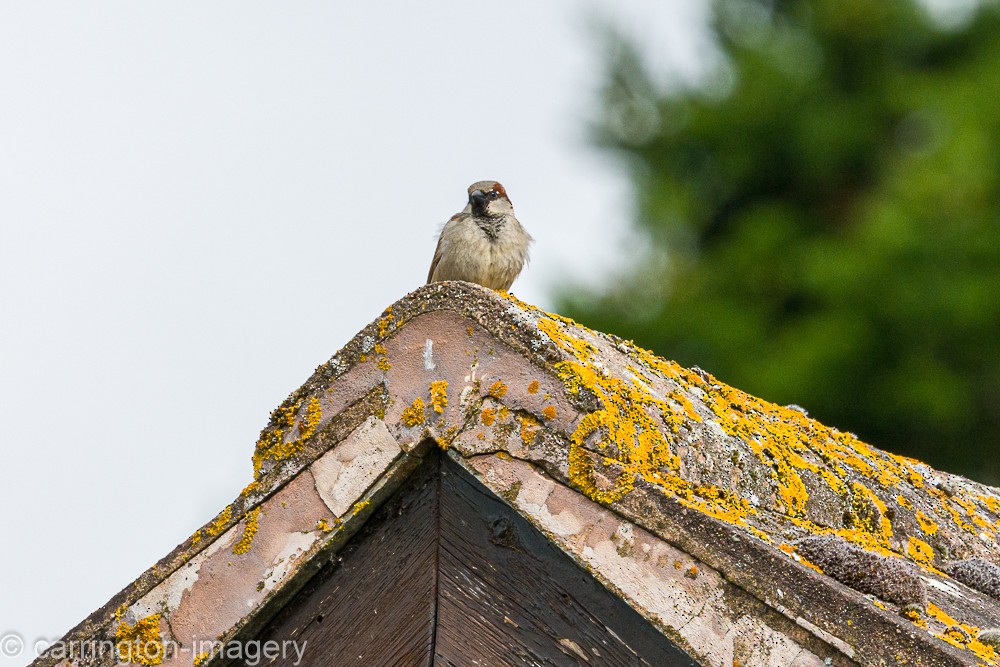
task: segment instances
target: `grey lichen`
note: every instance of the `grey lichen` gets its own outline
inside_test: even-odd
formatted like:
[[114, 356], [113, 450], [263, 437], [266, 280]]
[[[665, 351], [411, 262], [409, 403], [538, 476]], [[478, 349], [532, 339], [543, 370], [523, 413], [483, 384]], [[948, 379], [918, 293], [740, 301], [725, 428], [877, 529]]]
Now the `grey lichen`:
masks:
[[865, 551], [839, 538], [826, 536], [809, 537], [798, 543], [798, 553], [822, 569], [825, 574], [854, 589], [900, 606], [915, 605], [926, 610], [927, 602], [926, 586], [913, 567], [903, 559], [886, 557]]
[[977, 638], [982, 643], [992, 647], [996, 650], [1000, 652], [1000, 628], [988, 628], [979, 632]]
[[969, 558], [962, 560], [952, 561], [948, 567], [949, 572], [953, 578], [970, 587], [1000, 600], [1000, 567], [982, 558]]

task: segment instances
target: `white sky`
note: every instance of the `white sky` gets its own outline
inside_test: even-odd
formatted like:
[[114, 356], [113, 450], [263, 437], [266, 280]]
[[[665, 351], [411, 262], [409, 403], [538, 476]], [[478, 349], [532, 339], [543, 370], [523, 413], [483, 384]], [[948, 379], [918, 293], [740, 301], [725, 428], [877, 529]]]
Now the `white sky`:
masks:
[[15, 631], [29, 648], [0, 667], [29, 663], [35, 639], [55, 639], [103, 603], [227, 504], [250, 479], [252, 447], [272, 408], [386, 306], [424, 282], [438, 226], [463, 205], [467, 184], [492, 177], [505, 183], [520, 218], [537, 240], [532, 264], [513, 290], [523, 299], [549, 307], [545, 289], [566, 274], [594, 278], [612, 265], [627, 235], [627, 185], [617, 165], [587, 147], [585, 128], [603, 63], [587, 18], [608, 15], [634, 35], [666, 76], [690, 77], [713, 56], [703, 31], [705, 3], [691, 0], [407, 3], [259, 2], [68, 2], [0, 0], [0, 414], [4, 459], [0, 471], [0, 636]]

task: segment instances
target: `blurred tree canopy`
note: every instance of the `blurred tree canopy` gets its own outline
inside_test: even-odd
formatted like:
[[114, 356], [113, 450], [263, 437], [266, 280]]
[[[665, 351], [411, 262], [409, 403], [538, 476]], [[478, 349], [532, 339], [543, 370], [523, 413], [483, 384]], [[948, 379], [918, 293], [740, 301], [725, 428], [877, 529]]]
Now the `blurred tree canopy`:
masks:
[[560, 308], [585, 324], [629, 338], [683, 364], [700, 366], [725, 381], [774, 402], [800, 404], [814, 417], [886, 449], [994, 484], [1000, 482], [1000, 12], [994, 3], [972, 7], [965, 20], [947, 26], [912, 0], [730, 0], [715, 2], [712, 27], [722, 54], [719, 67], [699, 85], [663, 85], [652, 77], [627, 39], [612, 40], [596, 137], [599, 145], [626, 161], [634, 189], [635, 222], [647, 247], [600, 291], [564, 288]]

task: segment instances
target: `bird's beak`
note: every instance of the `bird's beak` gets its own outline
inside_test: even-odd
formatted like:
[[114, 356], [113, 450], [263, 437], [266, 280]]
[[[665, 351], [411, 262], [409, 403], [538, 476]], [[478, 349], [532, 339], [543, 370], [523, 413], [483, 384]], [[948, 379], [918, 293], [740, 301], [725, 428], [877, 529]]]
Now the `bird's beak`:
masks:
[[485, 194], [480, 190], [474, 190], [469, 196], [469, 198], [474, 214], [480, 215], [485, 212], [488, 200]]

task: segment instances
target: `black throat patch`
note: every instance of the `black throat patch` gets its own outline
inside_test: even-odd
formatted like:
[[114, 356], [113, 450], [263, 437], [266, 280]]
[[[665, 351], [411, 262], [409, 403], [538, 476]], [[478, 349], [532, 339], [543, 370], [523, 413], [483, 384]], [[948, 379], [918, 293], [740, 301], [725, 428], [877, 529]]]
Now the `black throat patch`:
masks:
[[473, 218], [477, 225], [491, 242], [495, 242], [505, 221], [503, 216], [477, 216]]

